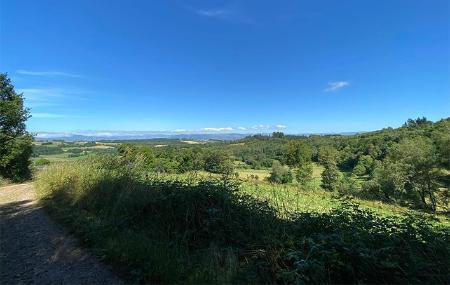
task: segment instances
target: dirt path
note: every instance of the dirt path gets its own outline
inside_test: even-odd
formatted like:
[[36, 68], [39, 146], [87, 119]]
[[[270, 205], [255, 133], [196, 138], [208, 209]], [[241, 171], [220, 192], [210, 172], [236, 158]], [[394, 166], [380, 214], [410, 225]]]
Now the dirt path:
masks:
[[69, 235], [60, 227], [50, 220], [44, 211], [36, 204], [34, 188], [30, 184], [19, 184], [0, 188], [0, 284], [113, 284], [123, 284], [120, 280], [112, 274], [110, 270], [100, 263], [92, 256], [80, 248], [75, 239]]

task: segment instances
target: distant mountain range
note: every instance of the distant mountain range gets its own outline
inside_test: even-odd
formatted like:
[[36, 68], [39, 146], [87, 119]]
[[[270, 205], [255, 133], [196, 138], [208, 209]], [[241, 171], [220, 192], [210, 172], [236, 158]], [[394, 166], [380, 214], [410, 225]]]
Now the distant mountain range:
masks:
[[[36, 140], [41, 141], [63, 140], [66, 141], [105, 141], [128, 140], [161, 139], [178, 139], [202, 141], [217, 140], [237, 140], [257, 133], [176, 133], [154, 132], [150, 132], [136, 131], [132, 132], [118, 131], [113, 132], [107, 131], [102, 131], [98, 132], [92, 131], [86, 131], [84, 132], [38, 132], [34, 133]], [[345, 133], [339, 133], [339, 135], [353, 135], [359, 132], [347, 132]], [[263, 133], [263, 135], [269, 135], [269, 133]], [[301, 135], [312, 135], [310, 134], [298, 134]], [[326, 133], [316, 135], [327, 135]]]
[[207, 133], [179, 134], [140, 132], [128, 132], [120, 133], [122, 132], [110, 133], [106, 132], [90, 133], [61, 133], [41, 132], [37, 132], [35, 135], [35, 139], [41, 141], [63, 140], [66, 141], [100, 141], [123, 140], [156, 139], [178, 139], [207, 141], [208, 140], [238, 140], [251, 134], [233, 133]]

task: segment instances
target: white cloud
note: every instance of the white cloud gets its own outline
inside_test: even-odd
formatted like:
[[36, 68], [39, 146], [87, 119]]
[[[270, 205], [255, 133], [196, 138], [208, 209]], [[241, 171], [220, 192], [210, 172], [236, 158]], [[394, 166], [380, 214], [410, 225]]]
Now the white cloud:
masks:
[[333, 92], [348, 86], [351, 84], [347, 81], [336, 81], [334, 82], [330, 82], [329, 81], [328, 86], [324, 91], [329, 92]]
[[253, 126], [249, 129], [256, 130], [277, 130], [286, 129], [287, 127], [286, 125], [280, 124], [274, 125], [264, 124], [260, 124], [258, 125]]
[[[275, 125], [266, 125], [262, 124], [251, 127], [245, 127], [241, 126], [236, 128], [230, 127], [212, 127], [192, 129], [176, 129], [170, 130], [148, 131], [100, 130], [83, 130], [64, 132], [52, 132], [38, 131], [36, 135], [38, 138], [45, 139], [49, 139], [61, 137], [82, 136], [90, 137], [117, 138], [137, 139], [148, 138], [153, 138], [172, 137], [173, 135], [206, 134], [217, 134], [217, 135], [234, 133], [232, 131], [241, 131], [242, 134], [249, 134], [256, 133], [255, 129], [268, 131], [284, 129], [287, 127], [281, 124]], [[78, 117], [67, 114], [47, 113], [32, 113], [33, 117], [42, 118], [76, 118]]]
[[201, 131], [210, 132], [224, 132], [231, 131], [235, 130], [231, 127], [226, 127], [222, 128], [202, 128]]
[[[37, 133], [37, 137], [42, 139], [60, 137], [67, 137], [77, 135], [91, 137], [106, 137], [129, 138], [151, 138], [170, 137], [174, 135], [193, 134], [229, 134], [239, 130], [243, 134], [249, 134], [256, 133], [256, 130], [269, 132], [273, 130], [279, 130], [287, 128], [286, 126], [281, 124], [275, 125], [269, 125], [261, 124], [251, 127], [246, 127], [242, 126], [236, 127], [211, 127], [192, 129], [179, 129], [152, 131], [146, 131], [102, 130], [82, 130], [66, 132], [44, 132], [42, 131]], [[32, 113], [33, 117], [42, 118], [77, 118], [77, 116], [73, 116], [69, 114], [43, 113]]]
[[51, 77], [60, 76], [65, 77], [80, 78], [81, 76], [77, 74], [67, 73], [68, 72], [54, 71], [35, 71], [21, 70], [17, 70], [16, 73], [18, 74], [32, 76], [40, 76]]
[[37, 132], [35, 135], [36, 138], [49, 139], [51, 139], [57, 137], [68, 137], [72, 135], [71, 133], [57, 132]]
[[265, 130], [270, 129], [273, 127], [270, 125], [258, 124], [260, 125], [256, 125], [252, 127], [252, 129], [257, 130]]

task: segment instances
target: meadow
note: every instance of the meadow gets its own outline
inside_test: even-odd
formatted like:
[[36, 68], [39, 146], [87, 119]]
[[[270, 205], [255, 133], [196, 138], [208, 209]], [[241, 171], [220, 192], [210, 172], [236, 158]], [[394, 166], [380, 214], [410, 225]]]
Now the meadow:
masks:
[[51, 162], [60, 162], [74, 160], [93, 154], [114, 154], [119, 144], [112, 142], [77, 142], [55, 141], [33, 141], [33, 149], [32, 162], [39, 165], [48, 164]]

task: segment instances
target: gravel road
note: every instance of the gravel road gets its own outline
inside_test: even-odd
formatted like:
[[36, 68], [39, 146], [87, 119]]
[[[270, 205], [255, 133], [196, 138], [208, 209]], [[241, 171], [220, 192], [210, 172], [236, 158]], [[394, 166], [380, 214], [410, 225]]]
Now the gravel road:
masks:
[[108, 267], [102, 264], [94, 257], [81, 248], [74, 237], [68, 234], [59, 226], [52, 221], [36, 202], [34, 189], [31, 184], [19, 184], [0, 188], [0, 284], [124, 284], [111, 271]]

